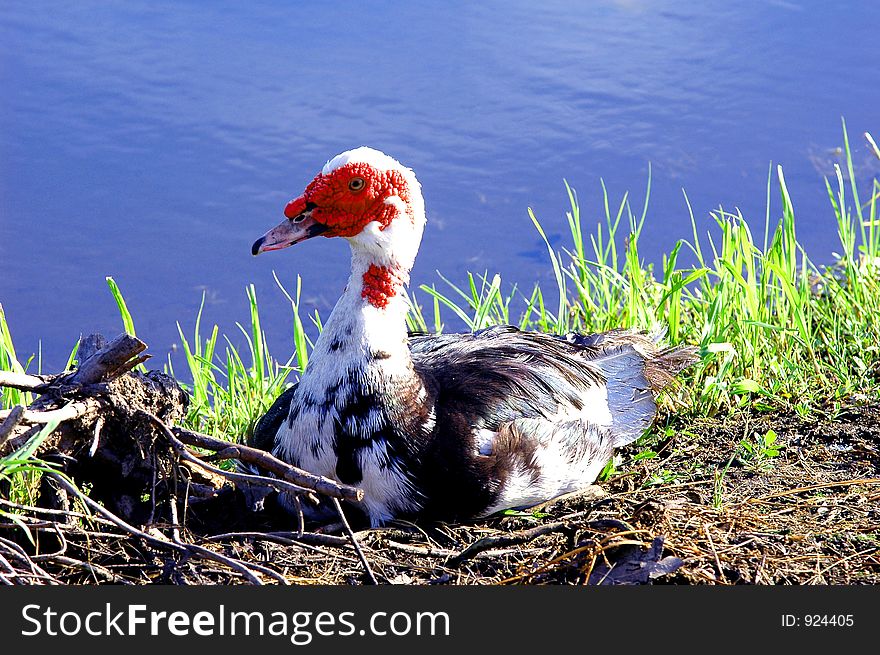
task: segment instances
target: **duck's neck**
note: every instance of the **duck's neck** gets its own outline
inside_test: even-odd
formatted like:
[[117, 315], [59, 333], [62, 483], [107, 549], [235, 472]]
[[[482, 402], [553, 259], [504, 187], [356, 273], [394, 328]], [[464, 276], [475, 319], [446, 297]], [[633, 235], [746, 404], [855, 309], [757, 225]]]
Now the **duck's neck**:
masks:
[[406, 323], [408, 307], [405, 290], [409, 277], [409, 269], [392, 263], [381, 265], [375, 259], [353, 247], [351, 274], [344, 292], [334, 308], [315, 345], [304, 377], [319, 376], [329, 384], [333, 384], [331, 371], [350, 375], [358, 371], [371, 379], [360, 381], [371, 386], [382, 383], [382, 379], [398, 377], [412, 372]]

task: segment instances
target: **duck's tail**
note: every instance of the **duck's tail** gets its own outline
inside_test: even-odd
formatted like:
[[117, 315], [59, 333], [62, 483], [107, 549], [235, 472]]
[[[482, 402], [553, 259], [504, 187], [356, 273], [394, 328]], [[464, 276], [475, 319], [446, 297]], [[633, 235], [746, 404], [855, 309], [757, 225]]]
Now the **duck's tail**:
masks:
[[664, 346], [666, 334], [664, 330], [658, 330], [647, 332], [635, 329], [614, 329], [607, 332], [587, 335], [572, 333], [566, 335], [567, 340], [588, 348], [604, 349], [622, 346], [630, 346], [643, 356], [645, 364], [645, 375], [656, 394], [674, 382], [679, 373], [698, 361], [699, 357], [697, 348], [693, 346], [680, 346], [668, 347]]
[[645, 374], [652, 387], [653, 391], [657, 393], [677, 382], [677, 375], [699, 360], [698, 348], [691, 346], [676, 346], [659, 349], [652, 355], [645, 358]]
[[566, 339], [585, 348], [590, 364], [601, 372], [606, 382], [607, 403], [611, 416], [611, 434], [614, 447], [630, 443], [639, 437], [652, 423], [656, 414], [656, 397], [661, 391], [674, 383], [678, 374], [698, 360], [697, 348], [689, 346], [664, 347], [664, 333], [647, 333], [642, 331], [618, 329], [603, 333], [586, 335], [568, 334]]

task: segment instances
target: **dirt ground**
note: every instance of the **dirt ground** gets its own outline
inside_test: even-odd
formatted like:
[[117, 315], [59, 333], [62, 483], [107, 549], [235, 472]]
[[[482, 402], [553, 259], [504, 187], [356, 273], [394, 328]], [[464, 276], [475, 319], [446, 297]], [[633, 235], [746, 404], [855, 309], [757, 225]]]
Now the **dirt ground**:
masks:
[[[824, 420], [805, 420], [794, 414], [743, 415], [723, 420], [706, 419], [670, 425], [652, 445], [633, 446], [622, 452], [615, 472], [597, 486], [532, 510], [465, 525], [398, 525], [356, 531], [368, 567], [379, 584], [880, 584], [880, 404], [853, 405]], [[60, 541], [49, 520], [36, 527], [38, 550], [18, 540], [40, 568], [32, 577], [48, 576], [64, 583], [194, 584], [255, 582], [301, 584], [364, 584], [370, 580], [363, 562], [342, 531], [307, 525], [307, 533], [299, 537], [289, 516], [269, 511], [246, 512], [239, 492], [228, 492], [210, 501], [184, 506], [178, 538], [195, 546], [184, 553], [103, 523], [78, 528], [67, 521]], [[175, 532], [159, 522], [143, 531], [160, 536]]]

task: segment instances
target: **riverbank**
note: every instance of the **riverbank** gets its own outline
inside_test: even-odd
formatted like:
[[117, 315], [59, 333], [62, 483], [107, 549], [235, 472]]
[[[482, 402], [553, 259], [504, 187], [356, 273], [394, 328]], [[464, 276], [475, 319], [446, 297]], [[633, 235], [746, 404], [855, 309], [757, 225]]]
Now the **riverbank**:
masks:
[[[790, 413], [701, 420], [685, 428], [670, 428], [668, 434], [654, 444], [650, 458], [638, 447], [628, 449], [618, 472], [585, 494], [553, 502], [536, 511], [498, 518], [477, 525], [369, 531], [362, 537], [377, 571], [388, 580], [413, 583], [484, 584], [879, 584], [880, 576], [880, 402], [871, 405], [849, 406], [835, 418], [805, 419]], [[316, 567], [286, 561], [300, 576], [335, 582], [358, 581], [357, 566], [341, 560], [315, 561]], [[773, 432], [776, 455], [749, 448]]]

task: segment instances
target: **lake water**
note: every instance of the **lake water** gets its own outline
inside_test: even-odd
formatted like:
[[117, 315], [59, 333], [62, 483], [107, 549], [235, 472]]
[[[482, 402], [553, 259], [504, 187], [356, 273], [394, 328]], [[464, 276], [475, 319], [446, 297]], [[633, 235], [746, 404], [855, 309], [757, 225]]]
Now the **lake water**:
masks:
[[479, 3], [302, 2], [218, 3], [104, 2], [0, 3], [0, 297], [21, 356], [42, 349], [44, 370], [57, 370], [80, 333], [118, 334], [122, 325], [103, 278], [113, 275], [127, 297], [139, 333], [160, 361], [177, 340], [177, 320], [189, 334], [203, 291], [207, 293], [205, 320], [232, 336], [248, 316], [245, 286], [255, 283], [272, 351], [283, 358], [291, 351], [289, 307], [271, 276], [274, 270], [292, 291], [297, 272], [303, 277], [304, 309], [328, 313], [347, 279], [348, 247], [339, 240], [319, 239], [286, 251], [251, 258], [251, 242], [280, 219], [283, 206], [336, 153], [363, 143], [384, 150], [415, 170], [425, 190], [429, 223], [412, 283], [439, 282], [436, 271], [463, 283], [466, 270], [500, 272], [507, 283], [553, 282], [543, 246], [527, 215], [531, 206], [556, 242], [564, 245], [566, 197], [563, 178], [578, 191], [587, 225], [599, 220], [603, 178], [615, 203], [627, 189], [640, 209], [650, 162], [654, 180], [642, 248], [653, 259], [691, 233], [682, 188], [686, 189], [701, 229], [709, 229], [713, 207], [739, 208], [762, 229], [768, 166], [782, 163], [796, 209], [800, 237], [814, 261], [831, 261], [837, 233], [822, 179], [833, 174], [845, 116], [863, 182], [878, 169], [860, 135], [867, 130], [880, 137], [880, 4], [799, 1], [690, 3], [638, 0], [584, 3], [511, 1]]

